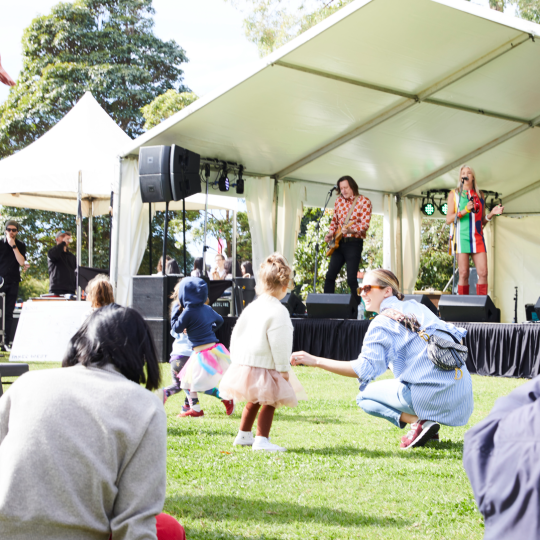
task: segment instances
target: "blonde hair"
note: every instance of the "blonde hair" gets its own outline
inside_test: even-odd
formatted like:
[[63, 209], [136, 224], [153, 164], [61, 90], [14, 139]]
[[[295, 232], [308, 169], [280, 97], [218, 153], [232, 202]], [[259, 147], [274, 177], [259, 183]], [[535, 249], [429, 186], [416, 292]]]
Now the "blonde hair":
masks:
[[473, 176], [473, 190], [478, 194], [480, 194], [477, 187], [476, 175], [474, 169], [470, 166], [465, 164], [460, 167], [458, 179], [458, 183], [457, 185], [458, 189], [460, 188], [461, 184], [462, 171], [466, 168], [470, 169], [471, 172]]
[[86, 290], [87, 301], [91, 301], [91, 307], [96, 309], [114, 303], [114, 295], [112, 286], [107, 275], [103, 274], [99, 274], [89, 281]]
[[393, 296], [396, 296], [400, 300], [404, 300], [404, 295], [400, 292], [399, 287], [399, 281], [397, 277], [391, 271], [383, 269], [374, 269], [376, 270], [369, 271], [367, 275], [373, 276], [376, 280], [378, 286], [385, 287], [391, 287]]
[[283, 287], [288, 286], [292, 275], [292, 270], [285, 259], [281, 254], [276, 252], [269, 256], [260, 266], [258, 277], [258, 283], [256, 287], [256, 291], [258, 295], [267, 292], [273, 292]]

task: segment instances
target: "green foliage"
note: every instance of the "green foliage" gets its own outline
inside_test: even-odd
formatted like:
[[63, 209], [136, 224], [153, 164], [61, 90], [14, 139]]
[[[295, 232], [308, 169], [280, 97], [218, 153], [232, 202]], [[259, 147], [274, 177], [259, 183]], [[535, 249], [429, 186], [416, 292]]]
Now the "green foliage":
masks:
[[141, 108], [141, 111], [145, 120], [144, 129], [148, 130], [159, 124], [164, 120], [183, 109], [198, 99], [197, 95], [191, 92], [185, 92], [179, 93], [175, 90], [171, 89], [156, 98], [150, 103]]
[[[225, 239], [226, 243], [225, 253], [228, 258], [232, 257], [232, 212], [228, 211], [208, 211], [207, 235], [217, 239]], [[237, 212], [237, 261], [241, 262], [246, 261], [252, 261], [252, 242], [247, 213], [245, 212]], [[202, 245], [204, 234], [204, 225], [201, 220], [197, 227], [192, 228], [192, 236], [194, 240]], [[207, 262], [213, 260], [213, 256], [209, 255]]]
[[140, 109], [168, 90], [177, 89], [181, 92], [188, 91], [182, 84], [181, 64], [187, 61], [184, 51], [173, 41], [164, 42], [153, 34], [152, 0], [78, 0], [73, 3], [60, 3], [53, 7], [49, 15], [37, 17], [25, 31], [23, 38], [23, 69], [7, 100], [0, 107], [0, 157], [7, 156], [31, 143], [58, 122], [88, 90], [123, 130], [133, 138], [143, 132], [143, 117]]
[[[74, 215], [11, 207], [2, 207], [2, 226], [9, 219], [14, 219], [20, 223], [21, 229], [17, 238], [26, 244], [27, 252], [26, 259], [30, 266], [24, 276], [43, 281], [48, 279], [47, 251], [56, 245], [55, 237], [59, 231], [68, 230], [72, 233], [73, 239], [70, 245], [70, 251], [76, 254], [76, 220]], [[93, 268], [109, 268], [109, 241], [110, 235], [109, 216], [99, 216], [93, 218], [93, 229], [94, 245]], [[84, 217], [82, 227], [82, 266], [88, 266], [88, 219]]]
[[[328, 268], [330, 258], [325, 256], [327, 247], [324, 241], [324, 237], [328, 231], [334, 210], [327, 210], [321, 220], [319, 232], [316, 231], [317, 221], [321, 214], [321, 210], [316, 208], [306, 208], [303, 215], [299, 237], [294, 259], [294, 263], [296, 290], [304, 299], [309, 292], [313, 292], [313, 285], [315, 261], [315, 247], [318, 241], [320, 247], [318, 262], [316, 292], [323, 292], [325, 278]], [[370, 269], [382, 267], [382, 242], [383, 238], [382, 229], [382, 216], [373, 215], [369, 229], [364, 244], [360, 269]], [[336, 281], [336, 293], [349, 293], [349, 288], [346, 279], [346, 268], [344, 265]]]
[[24, 273], [22, 275], [22, 280], [19, 286], [19, 292], [18, 297], [25, 301], [33, 297], [38, 297], [49, 292], [49, 279], [39, 280]]
[[[159, 211], [155, 213], [151, 229], [152, 261], [152, 265], [150, 268], [150, 257], [149, 240], [138, 274], [141, 275], [150, 275], [157, 272], [156, 268], [159, 260], [163, 252], [163, 245], [165, 216], [164, 212]], [[167, 238], [167, 255], [171, 256], [178, 263], [181, 272], [183, 272], [184, 260], [184, 248], [182, 240], [182, 212], [178, 211], [169, 211], [169, 224]], [[199, 219], [199, 211], [186, 211], [186, 232], [192, 229], [193, 223]], [[193, 268], [194, 256], [187, 250], [186, 257], [188, 276]]]
[[415, 288], [419, 290], [433, 289], [438, 290], [443, 290], [452, 275], [453, 258], [448, 253], [450, 228], [444, 219], [435, 219], [423, 218], [421, 229], [421, 246], [420, 269]]

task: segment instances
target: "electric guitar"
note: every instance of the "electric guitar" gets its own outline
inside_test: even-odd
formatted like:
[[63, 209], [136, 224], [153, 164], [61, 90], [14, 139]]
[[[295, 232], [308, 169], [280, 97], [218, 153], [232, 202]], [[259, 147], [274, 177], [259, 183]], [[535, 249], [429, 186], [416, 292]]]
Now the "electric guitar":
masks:
[[330, 257], [336, 249], [338, 249], [340, 241], [342, 240], [343, 236], [341, 229], [342, 228], [338, 226], [338, 227], [333, 237], [328, 244], [328, 248], [326, 252], [326, 257]]

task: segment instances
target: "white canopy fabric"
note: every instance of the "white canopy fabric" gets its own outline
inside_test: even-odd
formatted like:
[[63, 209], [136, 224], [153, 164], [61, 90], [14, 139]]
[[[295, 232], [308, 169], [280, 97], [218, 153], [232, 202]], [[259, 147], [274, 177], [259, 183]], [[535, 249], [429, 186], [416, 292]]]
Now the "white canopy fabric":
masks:
[[73, 108], [48, 132], [24, 149], [11, 156], [0, 161], [0, 205], [39, 209], [72, 214], [77, 214], [77, 192], [79, 171], [82, 177], [83, 195], [82, 210], [84, 216], [109, 213], [110, 195], [118, 175], [118, 157], [120, 149], [131, 141], [130, 137], [117, 125], [101, 107], [90, 92], [86, 92]]
[[[396, 243], [396, 252], [385, 246], [385, 262], [402, 277], [404, 289], [409, 292], [418, 272], [420, 205], [405, 202], [404, 198], [419, 197], [424, 190], [456, 187], [459, 166], [466, 161], [475, 168], [479, 187], [502, 193], [507, 212], [540, 212], [540, 115], [540, 26], [465, 1], [457, 0], [357, 0], [261, 61], [259, 66], [240, 80], [197, 101], [128, 145], [122, 155], [136, 157], [141, 146], [176, 143], [205, 157], [239, 163], [246, 169], [246, 204], [253, 209], [254, 239], [266, 253], [278, 248], [279, 231], [286, 231], [279, 219], [290, 220], [289, 212], [275, 212], [285, 191], [281, 183], [300, 183], [308, 190], [302, 204], [324, 204], [324, 193], [343, 175], [352, 175], [365, 195], [374, 198], [385, 215], [385, 239]], [[497, 298], [513, 296], [513, 290], [497, 282]], [[503, 321], [511, 318], [503, 302]], [[497, 268], [489, 270], [498, 279]], [[522, 282], [527, 289], [533, 282]]]

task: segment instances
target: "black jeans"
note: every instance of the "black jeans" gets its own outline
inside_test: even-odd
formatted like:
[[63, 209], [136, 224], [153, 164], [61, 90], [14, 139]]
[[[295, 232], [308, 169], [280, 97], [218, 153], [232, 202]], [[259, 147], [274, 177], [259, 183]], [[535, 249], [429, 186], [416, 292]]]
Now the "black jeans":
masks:
[[357, 275], [359, 268], [363, 247], [363, 239], [355, 238], [351, 239], [343, 239], [340, 244], [337, 250], [332, 254], [325, 280], [324, 293], [334, 293], [336, 279], [344, 264], [347, 264], [347, 282], [351, 291], [352, 296], [358, 305], [360, 299], [357, 292], [358, 286]]
[[0, 289], [0, 293], [5, 293], [5, 343], [9, 345], [11, 333], [10, 335], [13, 317], [13, 313], [17, 299], [19, 287], [19, 282], [13, 282], [11, 283], [4, 283]]

